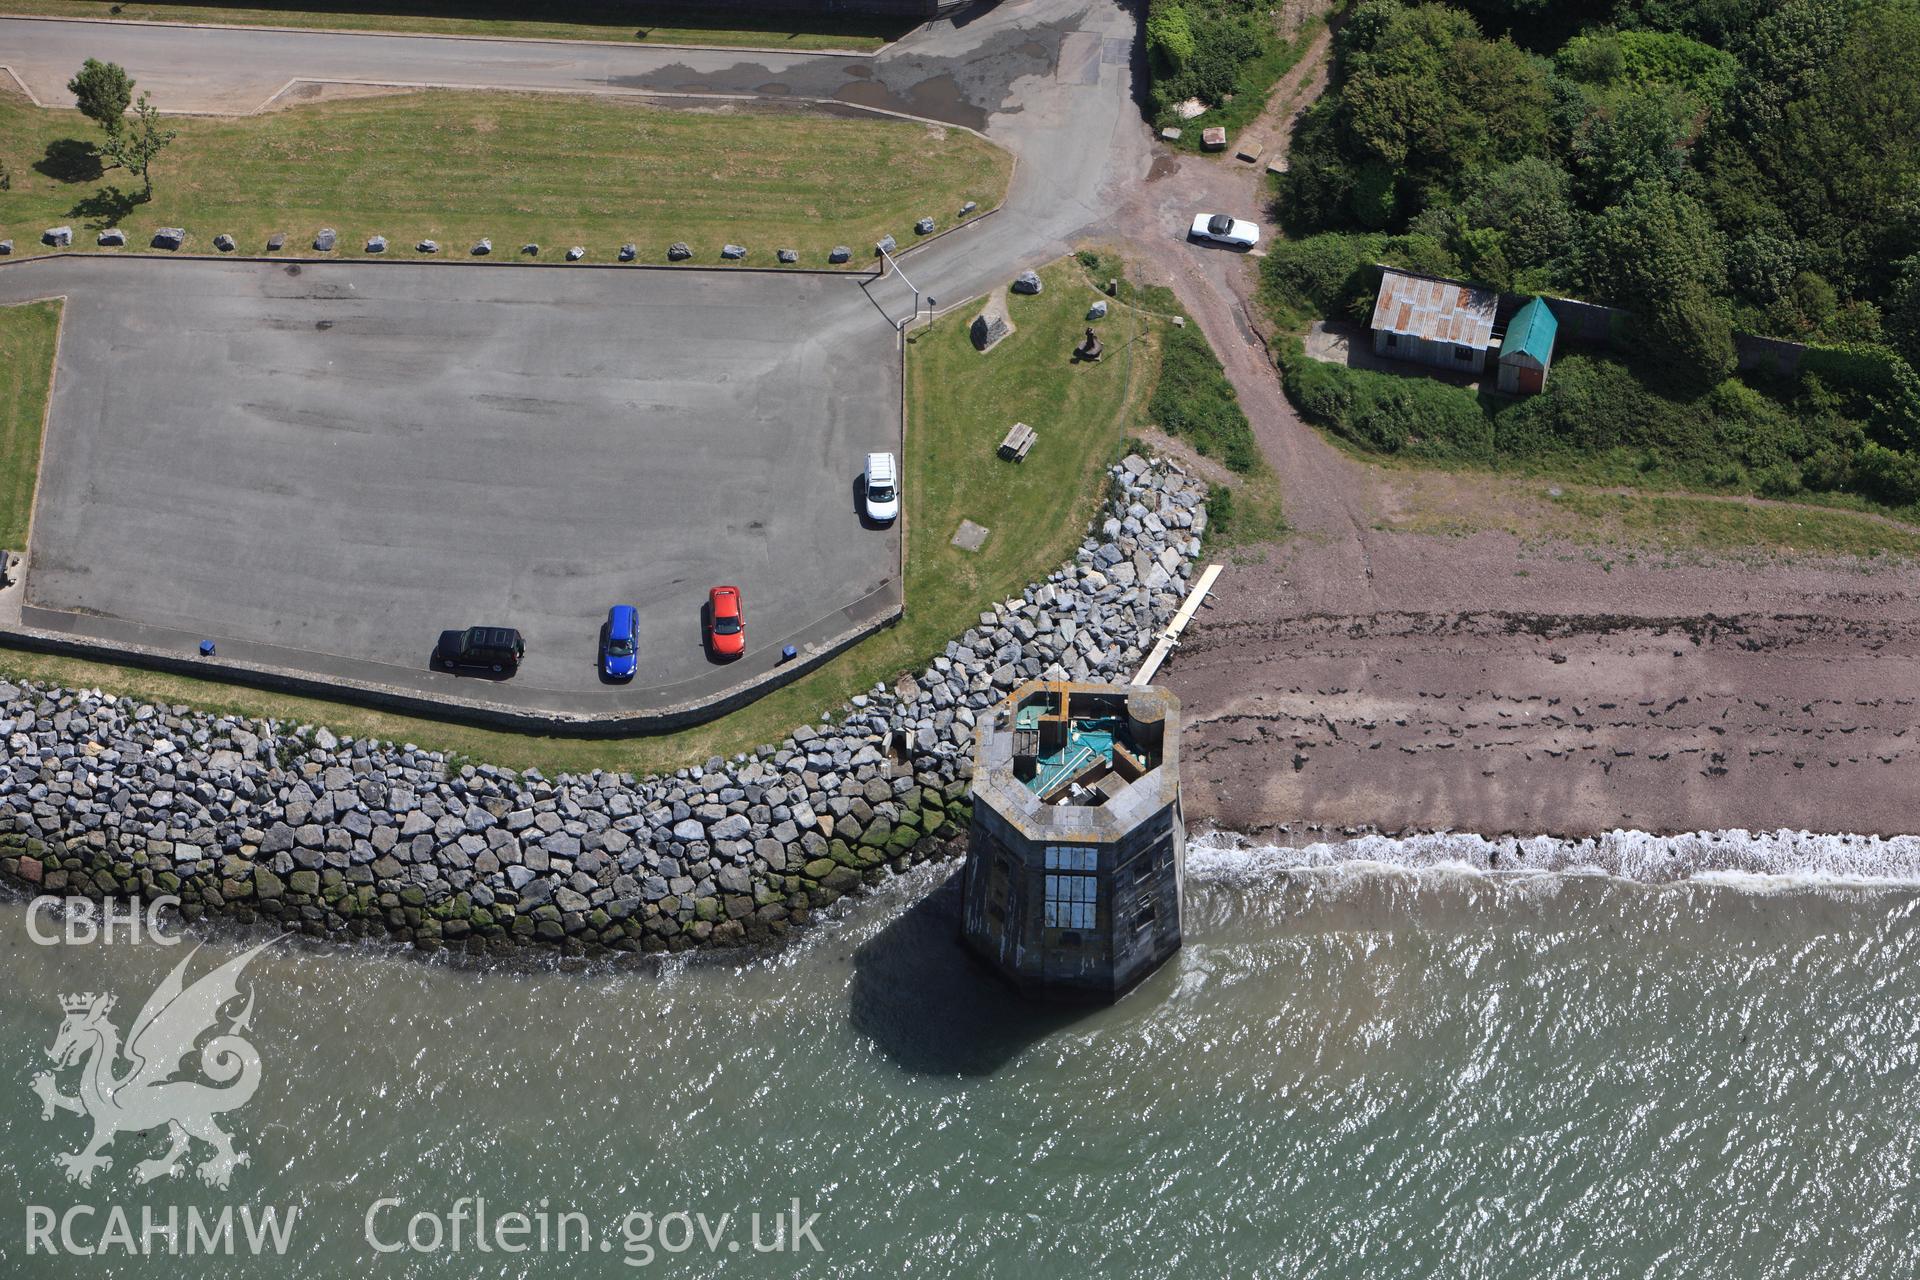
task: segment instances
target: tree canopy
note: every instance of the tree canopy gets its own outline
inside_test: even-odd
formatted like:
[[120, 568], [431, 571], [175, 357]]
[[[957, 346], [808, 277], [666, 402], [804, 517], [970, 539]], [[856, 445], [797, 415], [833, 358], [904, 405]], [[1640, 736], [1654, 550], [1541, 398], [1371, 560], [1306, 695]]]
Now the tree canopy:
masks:
[[[1920, 141], [1920, 0], [1360, 0], [1336, 39], [1329, 91], [1298, 124], [1274, 210], [1291, 236], [1313, 236], [1318, 260], [1340, 262], [1337, 237], [1372, 250], [1418, 244], [1445, 260], [1445, 271], [1508, 291], [1559, 293], [1629, 309], [1641, 367], [1699, 395], [1734, 387], [1735, 332], [1796, 339], [1848, 355], [1806, 366], [1804, 403], [1852, 425], [1815, 451], [1781, 456], [1813, 487], [1849, 488], [1891, 501], [1920, 501]], [[1270, 282], [1295, 313], [1305, 295], [1278, 244], [1267, 261]], [[1342, 299], [1364, 290], [1349, 277]]]
[[131, 103], [134, 82], [123, 68], [116, 64], [87, 58], [80, 70], [69, 82], [67, 88], [74, 96], [79, 110], [110, 131], [117, 129]]
[[1622, 304], [1645, 300], [1636, 274], [1594, 269], [1627, 238], [1649, 246], [1673, 235], [1677, 208], [1696, 248], [1712, 242], [1701, 287], [1742, 328], [1798, 337], [1828, 325], [1871, 331], [1899, 264], [1920, 246], [1920, 0], [1610, 0], [1576, 7], [1513, 1], [1363, 0], [1340, 33], [1332, 91], [1299, 127], [1277, 209], [1290, 230], [1442, 231], [1465, 259], [1499, 261], [1538, 284]]

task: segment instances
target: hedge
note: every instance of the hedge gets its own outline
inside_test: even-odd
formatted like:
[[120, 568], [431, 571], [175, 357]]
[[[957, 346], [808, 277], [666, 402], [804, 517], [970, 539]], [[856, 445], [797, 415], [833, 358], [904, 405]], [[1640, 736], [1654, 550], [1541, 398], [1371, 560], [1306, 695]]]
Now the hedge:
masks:
[[1254, 470], [1260, 458], [1249, 421], [1237, 401], [1237, 395], [1212, 350], [1194, 326], [1167, 329], [1159, 380], [1148, 406], [1148, 413], [1164, 430], [1188, 440], [1201, 455], [1215, 458], [1241, 474]]
[[1901, 506], [1920, 494], [1920, 458], [1869, 443], [1859, 421], [1802, 402], [1787, 404], [1733, 378], [1695, 396], [1678, 396], [1644, 380], [1615, 359], [1576, 352], [1560, 356], [1544, 393], [1519, 400], [1485, 394], [1422, 376], [1355, 369], [1309, 359], [1299, 339], [1293, 339], [1279, 358], [1286, 392], [1303, 417], [1372, 452], [1457, 462], [1613, 460], [1621, 470], [1634, 458], [1641, 469], [1663, 469], [1683, 484], [1711, 487], [1746, 487], [1781, 496], [1809, 489], [1852, 490]]

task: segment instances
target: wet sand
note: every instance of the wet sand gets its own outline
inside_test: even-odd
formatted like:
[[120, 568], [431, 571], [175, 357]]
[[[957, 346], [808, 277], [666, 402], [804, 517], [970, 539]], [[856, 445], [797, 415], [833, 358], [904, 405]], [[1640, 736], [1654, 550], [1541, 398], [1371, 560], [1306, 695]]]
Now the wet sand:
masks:
[[[1267, 564], [1228, 566], [1215, 605], [1190, 633], [1165, 679], [1184, 701], [1186, 791], [1190, 823], [1259, 835], [1354, 829], [1584, 836], [1622, 827], [1665, 833], [1737, 827], [1894, 835], [1920, 831], [1920, 604], [1912, 568], [1729, 563], [1674, 567], [1598, 563], [1586, 557], [1544, 555], [1498, 533], [1451, 539], [1367, 531], [1343, 546], [1305, 537], [1276, 550]], [[1349, 574], [1355, 542], [1364, 549], [1364, 571]]]

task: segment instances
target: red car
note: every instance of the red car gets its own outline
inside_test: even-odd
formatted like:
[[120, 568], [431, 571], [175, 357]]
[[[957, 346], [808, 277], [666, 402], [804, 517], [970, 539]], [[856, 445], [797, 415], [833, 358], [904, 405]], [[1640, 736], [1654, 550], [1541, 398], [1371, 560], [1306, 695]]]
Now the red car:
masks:
[[732, 586], [716, 586], [710, 590], [707, 614], [707, 640], [712, 651], [716, 656], [737, 657], [744, 653], [745, 628], [739, 588]]

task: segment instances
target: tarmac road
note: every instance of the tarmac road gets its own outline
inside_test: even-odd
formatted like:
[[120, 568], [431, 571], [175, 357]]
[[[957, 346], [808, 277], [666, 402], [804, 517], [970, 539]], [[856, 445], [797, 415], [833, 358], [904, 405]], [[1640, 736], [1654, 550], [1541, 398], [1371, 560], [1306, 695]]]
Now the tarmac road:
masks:
[[72, 105], [65, 83], [87, 56], [124, 64], [162, 112], [240, 115], [258, 110], [293, 80], [590, 92], [683, 92], [832, 97], [853, 83], [871, 80], [870, 59], [720, 50], [672, 50], [609, 43], [502, 40], [265, 29], [81, 22], [7, 17], [0, 22], [0, 61], [10, 65], [36, 99], [47, 105]]
[[[769, 53], [737, 50], [678, 50], [581, 42], [546, 42], [0, 18], [0, 56], [41, 103], [67, 105], [66, 81], [87, 56], [120, 62], [164, 112], [237, 114], [256, 111], [295, 80], [626, 94], [695, 94], [822, 99], [980, 129], [1020, 158], [1005, 207], [975, 230], [931, 244], [909, 257], [908, 278], [923, 294], [953, 302], [988, 290], [1019, 270], [1060, 256], [1078, 233], [1108, 217], [1114, 192], [1145, 172], [1149, 144], [1131, 100], [1136, 23], [1113, 0], [1006, 0], [982, 12], [926, 25], [874, 56]], [[875, 300], [891, 317], [905, 317], [915, 303], [912, 287], [896, 278], [874, 287]], [[946, 226], [954, 211], [927, 210]]]

